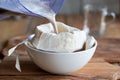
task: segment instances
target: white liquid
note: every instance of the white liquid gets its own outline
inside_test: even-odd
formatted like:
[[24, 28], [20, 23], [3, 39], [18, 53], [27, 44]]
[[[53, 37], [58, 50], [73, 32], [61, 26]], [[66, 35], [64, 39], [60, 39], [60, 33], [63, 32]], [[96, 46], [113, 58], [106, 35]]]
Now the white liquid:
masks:
[[35, 14], [39, 15], [40, 17], [40, 15], [46, 18], [52, 23], [54, 30], [55, 33], [58, 33], [58, 29], [56, 23], [56, 18], [55, 20], [56, 13], [52, 10], [50, 9], [49, 5], [49, 1], [45, 1], [33, 0], [21, 0], [21, 3], [30, 11]]
[[55, 15], [51, 16], [50, 18], [46, 18], [50, 20], [49, 21], [52, 23], [54, 30], [54, 31], [57, 35], [58, 31], [58, 28], [56, 22]]

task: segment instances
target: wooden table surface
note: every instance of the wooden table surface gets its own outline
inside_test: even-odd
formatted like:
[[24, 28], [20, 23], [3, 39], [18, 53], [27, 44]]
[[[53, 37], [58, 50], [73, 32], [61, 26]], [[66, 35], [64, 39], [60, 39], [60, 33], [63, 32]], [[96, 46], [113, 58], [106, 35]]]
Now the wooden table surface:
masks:
[[[0, 65], [0, 80], [119, 80], [120, 78], [120, 45], [120, 39], [115, 39], [103, 38], [99, 38], [97, 39], [98, 43], [98, 46], [96, 51], [93, 57], [88, 64], [81, 69], [72, 73], [69, 74], [65, 76], [63, 75], [57, 75], [51, 74], [47, 72], [44, 71], [35, 65], [31, 60], [27, 54], [24, 48], [24, 46], [19, 47], [14, 53], [14, 55], [10, 57], [6, 57], [7, 53], [7, 50], [11, 47], [12, 47], [21, 41], [26, 37], [24, 36], [20, 36], [12, 38], [8, 41], [8, 43], [5, 48], [4, 47], [3, 53], [5, 56], [5, 57]], [[22, 72], [18, 72], [15, 68], [14, 66], [15, 64], [15, 58], [14, 56], [15, 54], [19, 54], [20, 56], [20, 62], [22, 70]]]

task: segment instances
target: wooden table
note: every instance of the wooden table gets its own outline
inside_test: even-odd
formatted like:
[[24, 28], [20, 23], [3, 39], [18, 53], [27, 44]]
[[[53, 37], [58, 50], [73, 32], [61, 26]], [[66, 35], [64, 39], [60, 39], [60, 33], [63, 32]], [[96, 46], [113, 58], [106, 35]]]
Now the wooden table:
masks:
[[[24, 46], [19, 47], [15, 52], [14, 54], [19, 54], [20, 56], [20, 62], [22, 70], [22, 72], [18, 72], [15, 68], [14, 66], [15, 64], [15, 59], [14, 55], [10, 57], [6, 57], [0, 65], [0, 80], [119, 80], [120, 78], [120, 39], [113, 39], [103, 38], [99, 38], [98, 40], [97, 38], [98, 44], [98, 46], [96, 51], [93, 57], [89, 63], [83, 68], [75, 72], [69, 74], [65, 76], [63, 75], [54, 75], [44, 71], [38, 67], [31, 61], [26, 52], [24, 48]], [[15, 37], [9, 40], [7, 46], [4, 48], [3, 53], [5, 55], [7, 54], [7, 50], [11, 47], [15, 45], [21, 41], [26, 37], [24, 36], [18, 36], [20, 37]]]

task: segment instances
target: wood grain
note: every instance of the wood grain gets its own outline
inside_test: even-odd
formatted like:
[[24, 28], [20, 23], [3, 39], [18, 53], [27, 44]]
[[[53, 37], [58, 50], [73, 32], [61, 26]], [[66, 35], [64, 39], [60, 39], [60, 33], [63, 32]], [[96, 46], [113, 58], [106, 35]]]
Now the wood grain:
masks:
[[105, 60], [109, 62], [120, 62], [120, 44], [119, 46], [120, 42], [120, 39], [104, 38], [103, 40], [103, 38], [99, 38], [98, 40], [97, 38], [98, 43], [98, 47], [94, 56], [97, 57], [103, 58]]
[[[36, 79], [43, 80], [82, 80], [80, 79], [87, 80], [111, 80], [117, 72], [120, 72], [120, 67], [117, 67], [108, 63], [101, 59], [95, 58], [93, 58], [85, 67], [81, 69], [76, 71], [76, 72], [71, 73], [65, 76], [63, 75], [57, 75], [51, 74], [47, 72], [44, 71], [35, 65], [31, 60], [25, 61], [20, 61], [22, 69], [22, 72], [19, 72], [15, 69], [14, 64], [15, 66], [15, 62], [14, 60], [12, 61], [4, 60], [0, 65], [0, 79], [5, 78], [7, 78], [4, 80], [7, 80], [9, 75], [10, 76], [11, 76], [10, 80], [14, 79], [18, 79], [18, 80], [23, 78], [23, 80], [32, 80]], [[117, 75], [117, 77], [120, 77], [120, 75]]]

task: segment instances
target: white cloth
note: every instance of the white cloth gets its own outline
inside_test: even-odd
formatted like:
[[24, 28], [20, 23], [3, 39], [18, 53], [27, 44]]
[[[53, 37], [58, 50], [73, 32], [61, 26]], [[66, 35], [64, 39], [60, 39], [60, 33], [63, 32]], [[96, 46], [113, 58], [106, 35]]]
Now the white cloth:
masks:
[[54, 33], [54, 31], [53, 27], [51, 23], [41, 25], [36, 27], [35, 33], [35, 37], [33, 38], [31, 42], [32, 44], [35, 48], [47, 51], [60, 52], [74, 52], [74, 51], [82, 49], [84, 44], [86, 41], [86, 34], [85, 32], [78, 29], [64, 24], [65, 23], [57, 22], [58, 32], [59, 32], [58, 34]]

